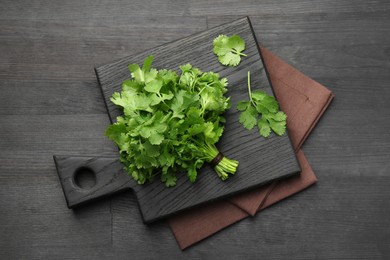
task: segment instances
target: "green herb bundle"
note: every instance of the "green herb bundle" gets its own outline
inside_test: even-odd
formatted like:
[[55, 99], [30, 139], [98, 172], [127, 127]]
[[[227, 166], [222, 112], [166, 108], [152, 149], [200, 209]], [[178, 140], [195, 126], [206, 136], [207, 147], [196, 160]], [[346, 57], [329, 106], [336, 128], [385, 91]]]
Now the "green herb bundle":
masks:
[[[123, 108], [123, 116], [117, 117], [117, 121], [106, 129], [106, 135], [119, 146], [120, 160], [124, 165], [127, 172], [140, 184], [152, 180], [155, 176], [160, 175], [161, 180], [167, 187], [176, 185], [177, 175], [185, 171], [190, 181], [195, 183], [197, 172], [205, 162], [214, 162], [216, 158], [221, 158], [218, 150], [215, 146], [223, 132], [225, 120], [222, 115], [230, 106], [230, 98], [223, 95], [227, 92], [226, 87], [228, 83], [226, 78], [220, 79], [218, 73], [208, 72], [202, 72], [188, 64], [180, 66], [181, 76], [171, 70], [158, 70], [151, 68], [153, 56], [149, 56], [145, 61], [142, 68], [135, 64], [128, 65], [132, 78], [124, 81], [122, 85], [122, 91], [113, 94], [111, 100], [115, 104]], [[229, 174], [234, 174], [238, 165], [237, 161], [223, 157], [213, 169], [222, 180], [228, 179]]]

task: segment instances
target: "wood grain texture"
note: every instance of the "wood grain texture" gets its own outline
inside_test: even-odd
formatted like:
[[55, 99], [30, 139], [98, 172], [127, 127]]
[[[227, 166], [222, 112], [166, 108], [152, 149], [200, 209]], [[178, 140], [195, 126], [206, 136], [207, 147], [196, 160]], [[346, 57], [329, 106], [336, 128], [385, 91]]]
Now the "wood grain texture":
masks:
[[[114, 0], [90, 1], [43, 1], [2, 0], [0, 11], [0, 186], [0, 259], [11, 259], [257, 259], [390, 259], [389, 183], [390, 177], [389, 99], [390, 95], [390, 1], [345, 0], [239, 1], [132, 1]], [[143, 225], [135, 198], [130, 192], [72, 211], [67, 210], [51, 154], [115, 155], [117, 149], [102, 134], [109, 121], [92, 68], [97, 65], [171, 41], [241, 17], [248, 14], [263, 45], [303, 72], [331, 89], [337, 96], [303, 147], [305, 153], [319, 180], [317, 185], [268, 209], [254, 218], [248, 218], [183, 252], [178, 247], [168, 227], [162, 222], [150, 225]]]

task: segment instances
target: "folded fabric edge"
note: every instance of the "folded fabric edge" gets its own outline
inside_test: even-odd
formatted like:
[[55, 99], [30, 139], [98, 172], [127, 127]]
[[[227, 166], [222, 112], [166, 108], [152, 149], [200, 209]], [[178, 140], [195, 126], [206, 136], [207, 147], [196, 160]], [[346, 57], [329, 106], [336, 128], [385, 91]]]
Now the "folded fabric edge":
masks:
[[258, 212], [272, 205], [293, 195], [306, 189], [316, 183], [318, 180], [311, 167], [302, 149], [297, 152], [297, 157], [299, 161], [302, 171], [301, 175], [297, 176], [281, 181], [275, 186], [273, 190], [263, 201], [258, 207], [257, 212]]
[[256, 214], [257, 210], [261, 204], [265, 199], [272, 191], [275, 187], [277, 183], [278, 182], [273, 182], [271, 183], [266, 185], [234, 196], [228, 199], [229, 202], [240, 208], [245, 211], [250, 215], [253, 216]]
[[297, 151], [300, 149], [304, 142], [317, 124], [327, 109], [334, 98], [335, 97], [333, 93], [331, 92], [330, 92], [326, 102], [325, 102], [320, 111], [315, 118], [310, 126], [307, 130], [303, 137], [297, 146], [296, 152]]
[[173, 234], [179, 246], [183, 250], [197, 243], [210, 236], [235, 223], [247, 217], [248, 215], [245, 211], [227, 201], [221, 200], [223, 201], [216, 201], [204, 206], [192, 209], [181, 214], [168, 219], [168, 223]]
[[[277, 181], [265, 187], [245, 193], [236, 197], [229, 199], [229, 202], [242, 209], [246, 211], [249, 215], [254, 216], [258, 212], [259, 208], [263, 208], [268, 205], [270, 200], [275, 202], [275, 197], [281, 200], [285, 198], [285, 196], [289, 196], [317, 182], [317, 179], [302, 150], [301, 149], [296, 152], [296, 155], [302, 171], [300, 175], [294, 176], [287, 179]], [[280, 196], [281, 193], [284, 196]]]

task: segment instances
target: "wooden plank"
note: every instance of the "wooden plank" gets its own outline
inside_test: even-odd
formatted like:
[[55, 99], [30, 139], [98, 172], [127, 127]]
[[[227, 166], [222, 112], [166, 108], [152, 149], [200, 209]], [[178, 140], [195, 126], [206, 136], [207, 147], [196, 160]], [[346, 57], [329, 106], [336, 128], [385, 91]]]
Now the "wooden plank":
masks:
[[[147, 18], [136, 15], [123, 19], [115, 17], [108, 23], [99, 18], [90, 19], [58, 20], [37, 19], [31, 20], [0, 19], [0, 39], [1, 43], [0, 48], [0, 63], [13, 63], [17, 61], [24, 64], [55, 64], [70, 65], [87, 65], [87, 69], [98, 64], [110, 62], [133, 53], [137, 53], [186, 36], [204, 29], [206, 25], [206, 19], [202, 17], [155, 16]], [[116, 44], [111, 44], [111, 40], [115, 40]]]
[[[79, 115], [79, 119], [74, 115], [52, 115], [47, 115], [1, 115], [0, 120], [0, 199], [1, 216], [0, 229], [0, 244], [1, 250], [0, 258], [33, 258], [50, 254], [54, 256], [59, 252], [54, 249], [67, 244], [67, 248], [73, 248], [83, 244], [88, 248], [104, 247], [111, 244], [111, 218], [110, 201], [106, 200], [71, 212], [64, 204], [63, 194], [51, 155], [56, 151], [66, 152], [66, 146], [71, 151], [78, 150], [83, 153], [107, 153], [110, 143], [103, 147], [98, 144], [107, 141], [98, 134], [103, 130], [99, 125], [108, 120], [107, 115]], [[26, 91], [25, 94], [33, 98], [37, 94]], [[37, 103], [33, 102], [29, 105], [38, 110]], [[55, 148], [57, 142], [62, 143], [61, 147]], [[96, 143], [96, 147], [90, 147], [91, 143]], [[5, 102], [14, 99], [4, 99]], [[91, 134], [97, 137], [91, 139]], [[69, 129], [75, 130], [70, 134]]]
[[[50, 157], [46, 155], [41, 157], [35, 156], [33, 160], [25, 160], [25, 158], [13, 159], [14, 168], [3, 164], [5, 159], [1, 157], [0, 172], [0, 181], [1, 185], [0, 194], [0, 208], [2, 209], [0, 227], [0, 239], [1, 255], [6, 258], [4, 252], [11, 253], [7, 256], [16, 256], [21, 248], [33, 251], [35, 247], [45, 248], [62, 246], [65, 242], [69, 246], [77, 246], [82, 243], [88, 247], [106, 246], [111, 244], [111, 222], [110, 201], [103, 201], [98, 205], [94, 205], [73, 211], [69, 211], [63, 203], [63, 196], [53, 163], [50, 162]], [[88, 239], [91, 235], [95, 239]]]
[[115, 146], [104, 136], [104, 132], [109, 122], [107, 115], [100, 114], [54, 115], [48, 115], [12, 115], [8, 116], [2, 115], [0, 119], [1, 130], [0, 135], [0, 142], [1, 158], [14, 158], [19, 155], [33, 156], [44, 155], [51, 157], [55, 154], [65, 154], [104, 155], [112, 155], [115, 150]]
[[[3, 79], [46, 80], [51, 79], [65, 81], [71, 79], [79, 79], [86, 81], [93, 79], [94, 75], [93, 67], [99, 64], [106, 63], [133, 53], [137, 53], [145, 50], [191, 34], [203, 30], [206, 26], [206, 19], [202, 17], [186, 17], [154, 15], [148, 18], [138, 14], [124, 17], [116, 16], [102, 20], [102, 16], [90, 17], [86, 20], [84, 16], [70, 20], [66, 18], [46, 19], [42, 17], [32, 19], [24, 18], [15, 21], [15, 17], [6, 19], [7, 15], [0, 16], [0, 53], [0, 74]], [[8, 9], [8, 13], [13, 11]]]
[[97, 81], [89, 79], [85, 81], [71, 80], [70, 79], [61, 81], [57, 80], [14, 80], [4, 80], [0, 81], [1, 94], [0, 97], [0, 115], [61, 115], [84, 114], [101, 114], [106, 115], [106, 110]]
[[277, 3], [272, 1], [262, 1], [260, 2], [255, 0], [233, 1], [226, 2], [222, 1], [218, 1], [211, 4], [206, 0], [200, 0], [202, 1], [191, 2], [188, 10], [191, 15], [207, 15], [211, 16], [220, 15], [228, 16], [241, 15], [269, 15], [278, 16], [287, 13], [293, 14], [296, 16], [308, 13], [322, 13], [329, 14], [336, 13], [363, 12], [368, 13], [367, 10], [372, 12], [389, 11], [390, 9], [390, 4], [385, 1], [379, 3], [375, 1], [363, 1], [365, 0], [354, 1], [352, 6], [351, 2], [347, 0], [335, 0], [314, 2], [309, 0], [299, 0], [291, 1], [285, 0]]
[[[136, 258], [145, 255], [141, 252], [132, 250], [129, 245], [134, 241], [151, 250], [147, 255], [154, 256], [160, 252], [161, 256], [167, 257], [170, 253], [172, 258], [199, 258], [205, 255], [209, 258], [217, 258], [222, 255], [228, 259], [243, 259], [255, 256], [266, 259], [346, 259], [354, 258], [363, 259], [382, 259], [390, 254], [389, 248], [390, 220], [386, 217], [390, 212], [387, 202], [390, 197], [390, 193], [387, 187], [390, 180], [388, 176], [377, 177], [367, 176], [345, 176], [340, 171], [338, 177], [321, 177], [326, 171], [326, 169], [317, 172], [320, 178], [319, 183], [307, 190], [300, 193], [265, 210], [255, 217], [242, 220], [231, 227], [223, 230], [202, 242], [181, 252], [172, 248], [169, 252], [163, 249], [168, 248], [172, 237], [163, 237], [159, 234], [167, 229], [164, 223], [142, 226], [140, 220], [136, 218], [136, 210], [127, 204], [135, 205], [137, 201], [129, 194], [124, 194], [117, 197], [113, 200], [114, 231], [113, 242], [114, 248], [120, 250], [120, 255], [133, 254]], [[144, 234], [153, 234], [146, 240]], [[125, 230], [134, 230], [134, 232], [125, 232]]]
[[24, 20], [44, 19], [53, 20], [62, 19], [70, 21], [77, 19], [83, 19], [87, 20], [96, 18], [102, 20], [102, 22], [109, 24], [116, 20], [131, 20], [131, 17], [136, 15], [144, 17], [159, 15], [162, 16], [189, 16], [188, 9], [189, 3], [185, 1], [180, 1], [174, 0], [163, 2], [156, 0], [152, 0], [147, 3], [141, 0], [129, 2], [122, 0], [105, 0], [97, 2], [82, 2], [75, 0], [70, 0], [65, 3], [59, 0], [49, 1], [51, 0], [44, 0], [37, 2], [27, 2], [18, 0], [10, 2], [4, 4], [4, 8], [0, 9], [0, 16], [7, 19]]

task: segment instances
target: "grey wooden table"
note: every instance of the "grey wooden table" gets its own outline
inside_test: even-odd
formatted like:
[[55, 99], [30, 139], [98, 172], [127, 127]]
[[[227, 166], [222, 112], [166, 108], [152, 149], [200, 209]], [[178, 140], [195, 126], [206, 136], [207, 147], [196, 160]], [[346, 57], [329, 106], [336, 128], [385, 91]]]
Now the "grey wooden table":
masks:
[[[390, 1], [303, 0], [287, 1], [174, 1], [119, 1], [75, 1], [27, 1], [1, 0], [0, 8], [0, 259], [9, 259], [215, 259], [390, 259]], [[319, 179], [317, 185], [268, 209], [254, 218], [249, 218], [182, 252], [178, 247], [166, 223], [162, 222], [147, 226], [143, 225], [133, 196], [129, 192], [73, 211], [67, 209], [52, 158], [53, 154], [111, 155], [116, 152], [116, 147], [104, 137], [103, 133], [109, 121], [94, 73], [93, 67], [191, 34], [249, 14], [257, 35], [263, 45], [308, 75], [331, 89], [336, 94], [336, 98], [302, 148]]]

